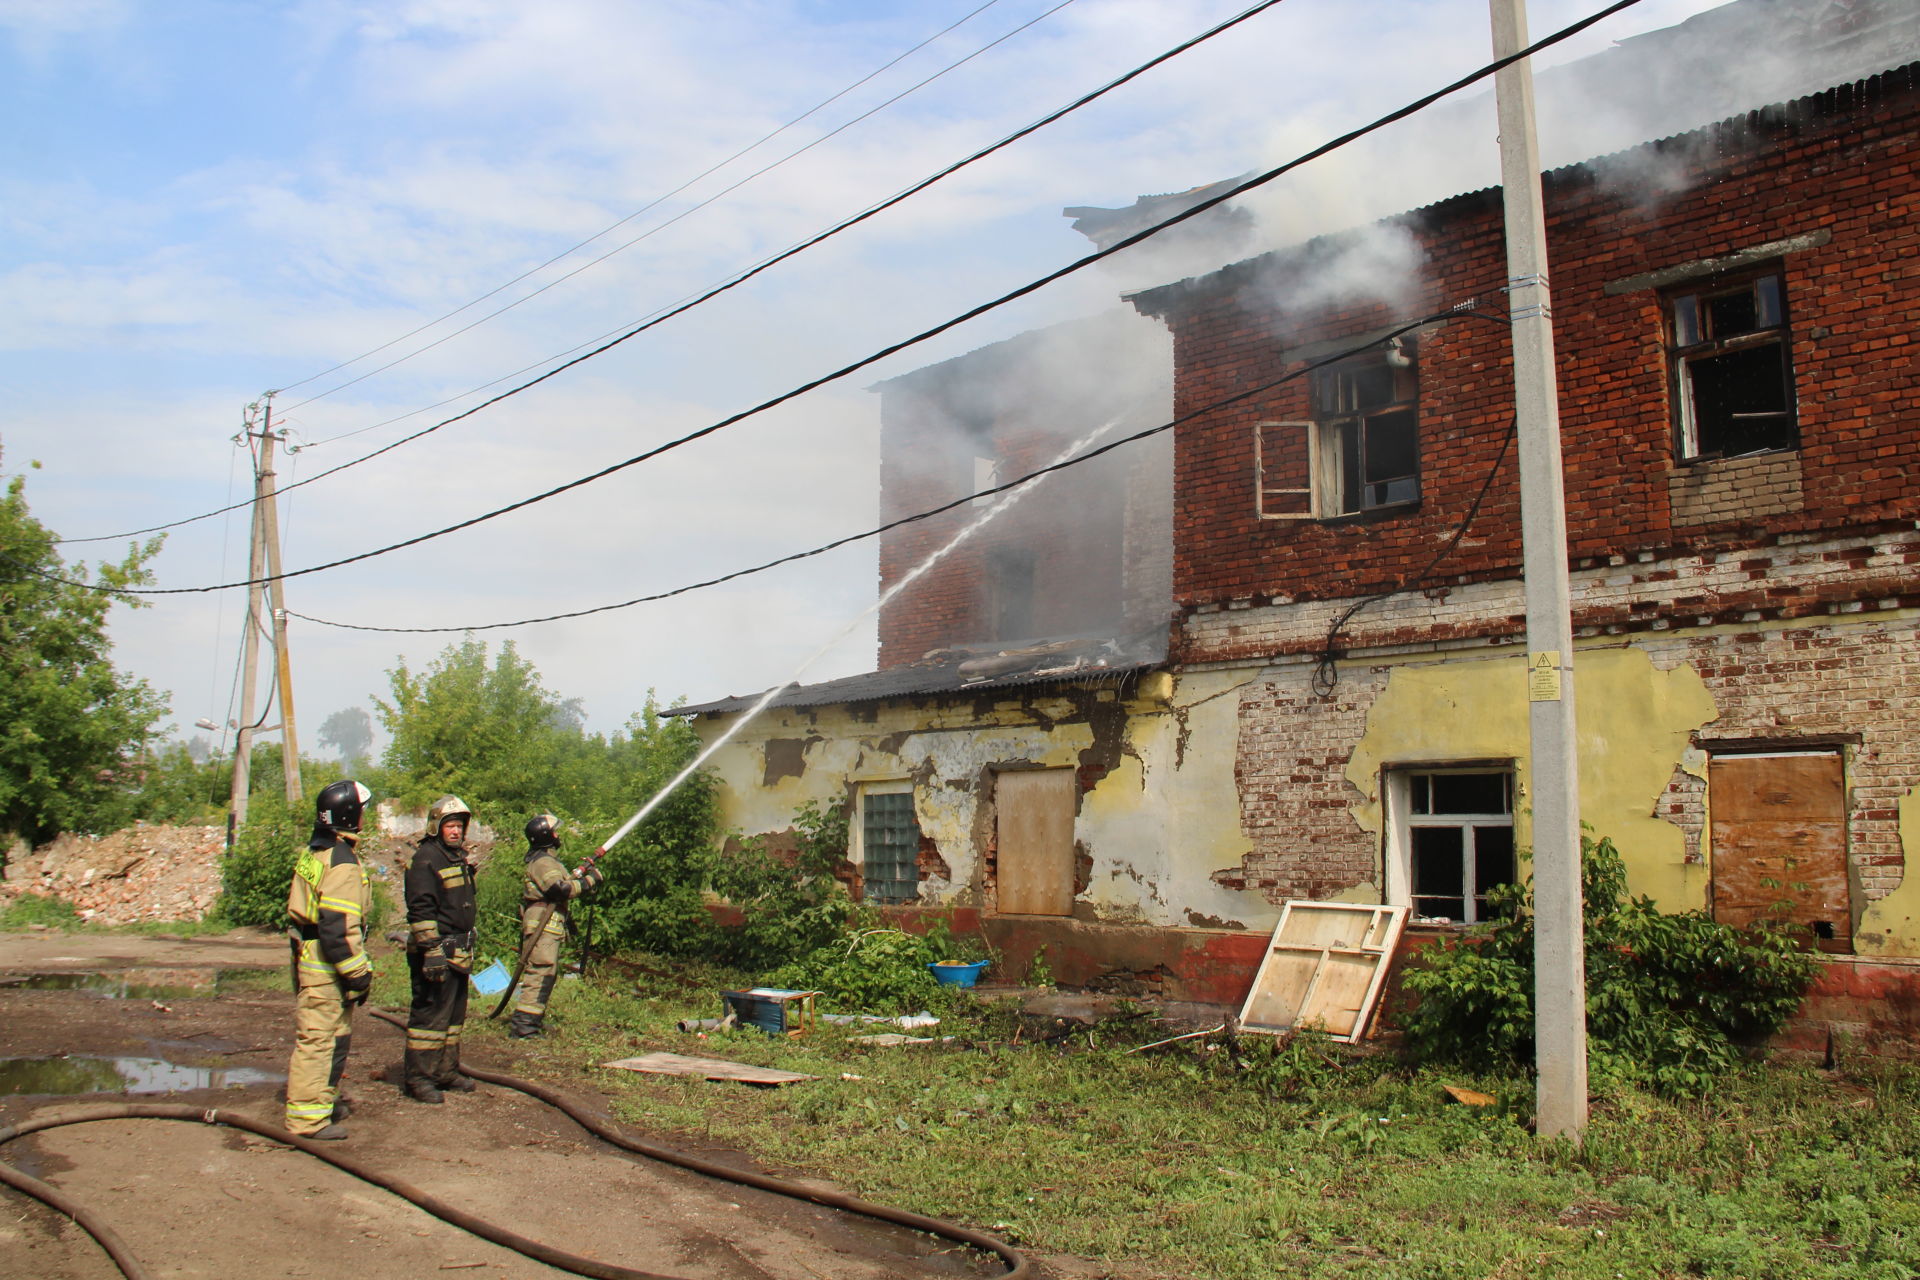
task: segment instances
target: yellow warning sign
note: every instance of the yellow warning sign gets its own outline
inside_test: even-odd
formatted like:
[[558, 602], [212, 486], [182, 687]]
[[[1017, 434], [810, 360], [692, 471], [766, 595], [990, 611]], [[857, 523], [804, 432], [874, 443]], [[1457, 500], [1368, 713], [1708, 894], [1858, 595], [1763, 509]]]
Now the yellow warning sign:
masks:
[[1561, 655], [1559, 651], [1541, 651], [1530, 654], [1528, 676], [1528, 699], [1532, 702], [1561, 700], [1562, 693]]

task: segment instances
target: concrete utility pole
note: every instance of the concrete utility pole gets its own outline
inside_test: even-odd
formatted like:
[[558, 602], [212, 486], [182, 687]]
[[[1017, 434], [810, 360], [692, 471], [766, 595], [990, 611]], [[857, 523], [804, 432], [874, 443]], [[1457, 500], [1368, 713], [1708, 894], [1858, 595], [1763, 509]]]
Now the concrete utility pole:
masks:
[[[1537, 1134], [1579, 1140], [1589, 1119], [1579, 813], [1570, 597], [1557, 388], [1542, 195], [1530, 60], [1521, 60], [1496, 73], [1496, 89], [1506, 232], [1522, 512], [1529, 710], [1536, 985]], [[1525, 0], [1489, 0], [1495, 57], [1508, 57], [1528, 44]]]
[[[261, 441], [255, 468], [255, 497], [252, 514], [247, 617], [243, 645], [241, 702], [230, 796], [227, 848], [232, 851], [239, 826], [246, 822], [250, 789], [250, 757], [255, 732], [282, 729], [285, 789], [289, 803], [297, 803], [302, 797], [285, 614], [280, 579], [280, 555], [273, 455], [276, 438], [271, 427], [271, 393], [266, 398], [258, 431], [250, 411], [243, 427], [243, 437]], [[254, 725], [259, 641], [265, 630], [262, 617], [268, 587], [259, 580], [270, 576], [276, 666], [273, 687], [278, 697], [283, 720], [276, 726]]]

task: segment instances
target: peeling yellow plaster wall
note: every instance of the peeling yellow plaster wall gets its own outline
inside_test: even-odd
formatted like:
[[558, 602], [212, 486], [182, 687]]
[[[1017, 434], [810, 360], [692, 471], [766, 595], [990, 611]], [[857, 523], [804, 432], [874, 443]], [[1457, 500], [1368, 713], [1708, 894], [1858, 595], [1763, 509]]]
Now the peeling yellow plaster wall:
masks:
[[1920, 877], [1912, 874], [1916, 853], [1920, 853], [1920, 790], [1910, 789], [1898, 799], [1898, 826], [1903, 859], [1908, 871], [1895, 891], [1865, 907], [1854, 937], [1856, 954], [1880, 956], [1913, 956], [1920, 953]]
[[[1625, 858], [1631, 887], [1671, 911], [1705, 907], [1709, 877], [1704, 864], [1686, 864], [1683, 833], [1656, 815], [1656, 806], [1674, 770], [1688, 752], [1690, 734], [1718, 716], [1710, 693], [1690, 664], [1660, 671], [1643, 651], [1630, 647], [1578, 650], [1574, 662], [1580, 765], [1580, 813], [1598, 835], [1611, 836]], [[1366, 732], [1349, 762], [1346, 777], [1366, 798], [1354, 811], [1357, 823], [1377, 835], [1384, 829], [1379, 781], [1382, 766], [1514, 758], [1519, 792], [1515, 839], [1522, 848], [1530, 844], [1529, 731], [1523, 653], [1479, 660], [1409, 661], [1392, 669], [1387, 686], [1369, 712]]]

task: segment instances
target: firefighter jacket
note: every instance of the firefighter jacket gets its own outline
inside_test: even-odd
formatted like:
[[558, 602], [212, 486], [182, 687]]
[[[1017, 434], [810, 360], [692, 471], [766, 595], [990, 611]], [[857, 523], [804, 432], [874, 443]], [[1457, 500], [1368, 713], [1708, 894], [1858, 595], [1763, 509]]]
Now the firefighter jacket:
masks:
[[368, 882], [351, 834], [318, 831], [297, 862], [288, 900], [291, 931], [298, 940], [295, 968], [299, 987], [334, 983], [372, 970], [365, 944], [365, 919], [369, 904]]
[[522, 909], [523, 923], [542, 902], [553, 904], [548, 928], [554, 932], [564, 933], [567, 904], [593, 886], [587, 872], [577, 875], [569, 871], [551, 849], [541, 848], [527, 851]]
[[412, 950], [424, 953], [439, 948], [462, 973], [470, 969], [477, 915], [474, 869], [460, 850], [447, 848], [436, 836], [429, 836], [419, 843], [403, 878]]

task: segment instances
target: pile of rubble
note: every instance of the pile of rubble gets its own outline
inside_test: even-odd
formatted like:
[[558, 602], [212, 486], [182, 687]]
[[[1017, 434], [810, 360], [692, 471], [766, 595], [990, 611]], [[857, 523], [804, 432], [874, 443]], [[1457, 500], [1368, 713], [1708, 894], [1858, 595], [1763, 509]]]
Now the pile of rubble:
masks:
[[201, 919], [221, 892], [220, 858], [224, 849], [224, 831], [217, 827], [136, 826], [101, 837], [64, 835], [30, 852], [16, 853], [9, 859], [0, 889], [0, 904], [24, 892], [53, 897], [72, 903], [84, 919], [105, 924], [124, 924], [138, 921]]

